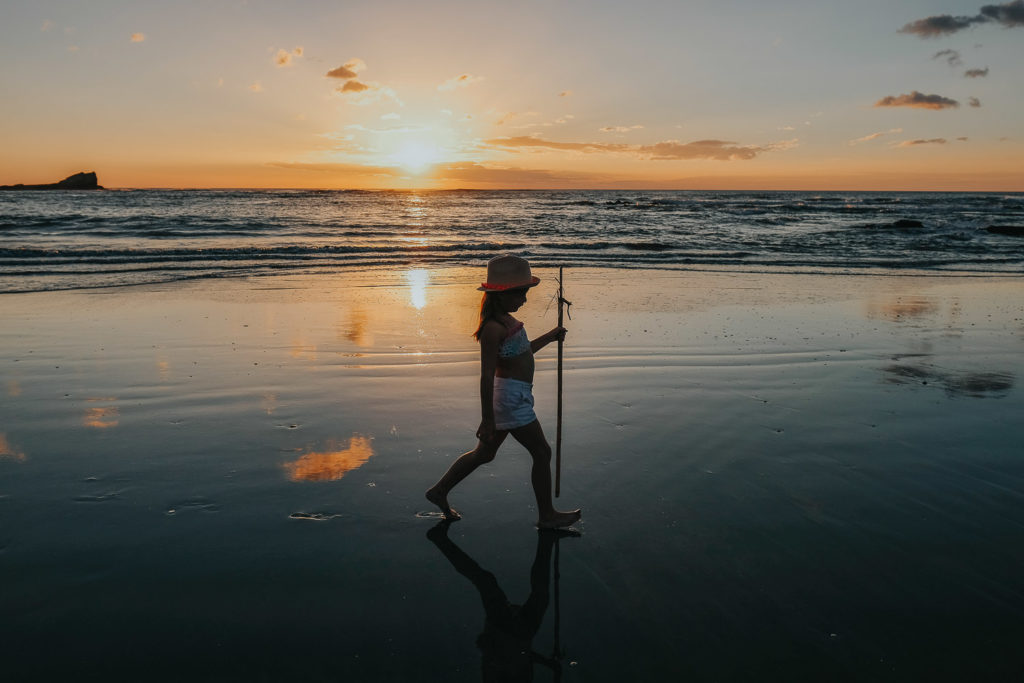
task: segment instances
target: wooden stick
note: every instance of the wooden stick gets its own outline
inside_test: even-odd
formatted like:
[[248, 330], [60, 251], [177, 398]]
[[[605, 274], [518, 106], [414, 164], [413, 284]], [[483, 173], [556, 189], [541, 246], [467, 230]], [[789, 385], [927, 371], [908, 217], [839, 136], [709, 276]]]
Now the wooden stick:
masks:
[[[563, 384], [563, 351], [564, 339], [560, 336], [558, 342], [557, 365], [557, 414], [556, 437], [556, 468], [554, 494], [556, 498], [560, 495], [561, 444], [562, 440], [562, 406]], [[559, 286], [558, 293], [558, 317], [557, 322], [559, 328], [563, 326], [563, 306], [565, 302], [563, 294], [563, 267], [560, 265], [558, 282]]]

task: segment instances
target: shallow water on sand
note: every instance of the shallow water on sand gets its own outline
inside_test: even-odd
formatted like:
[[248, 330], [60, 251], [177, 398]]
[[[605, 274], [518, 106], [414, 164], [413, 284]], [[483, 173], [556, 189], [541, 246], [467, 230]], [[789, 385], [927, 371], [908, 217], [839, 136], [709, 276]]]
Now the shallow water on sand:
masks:
[[[495, 669], [561, 680], [905, 680], [927, 676], [1000, 677], [1021, 666], [1024, 462], [1020, 459], [1024, 317], [1017, 279], [832, 277], [571, 270], [561, 506], [583, 506], [582, 536], [555, 539], [536, 533], [527, 454], [512, 442], [451, 495], [465, 518], [443, 533], [421, 493], [471, 441], [477, 423], [474, 272], [453, 270], [380, 273], [345, 281], [274, 278], [98, 292], [46, 293], [0, 297], [0, 582], [0, 631], [10, 680], [57, 680], [73, 675], [120, 680], [475, 680]], [[554, 437], [554, 349], [538, 356], [537, 409], [550, 439]], [[554, 324], [549, 271], [521, 315], [535, 336]], [[516, 653], [532, 649], [540, 656], [531, 665]]]

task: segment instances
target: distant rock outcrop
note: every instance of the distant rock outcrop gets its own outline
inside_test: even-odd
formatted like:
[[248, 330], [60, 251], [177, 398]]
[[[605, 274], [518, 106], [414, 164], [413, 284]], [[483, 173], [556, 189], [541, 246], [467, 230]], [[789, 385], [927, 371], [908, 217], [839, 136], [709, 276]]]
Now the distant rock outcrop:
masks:
[[68, 177], [63, 180], [56, 183], [49, 184], [27, 185], [21, 184], [0, 186], [0, 190], [10, 190], [14, 191], [31, 190], [102, 190], [104, 188], [98, 184], [97, 176], [95, 172], [80, 172]]

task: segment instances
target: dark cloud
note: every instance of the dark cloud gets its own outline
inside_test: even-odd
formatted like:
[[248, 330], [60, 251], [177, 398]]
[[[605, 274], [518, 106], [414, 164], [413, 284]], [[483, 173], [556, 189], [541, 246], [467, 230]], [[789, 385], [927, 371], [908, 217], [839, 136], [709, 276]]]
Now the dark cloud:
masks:
[[515, 149], [534, 148], [593, 153], [624, 153], [651, 160], [685, 160], [702, 159], [728, 161], [752, 159], [764, 152], [782, 150], [794, 145], [795, 141], [780, 143], [764, 146], [740, 146], [735, 143], [718, 140], [703, 140], [687, 143], [671, 140], [648, 145], [635, 145], [608, 143], [576, 142], [561, 142], [546, 140], [531, 135], [490, 139], [484, 143], [490, 146], [508, 150]]
[[964, 76], [970, 78], [987, 77], [990, 68], [986, 67], [983, 69], [970, 69], [965, 71]]
[[932, 58], [934, 59], [945, 58], [947, 62], [950, 66], [958, 66], [962, 63], [960, 58], [960, 54], [956, 50], [950, 49], [946, 49], [936, 53]]
[[934, 139], [920, 139], [904, 141], [899, 144], [899, 147], [909, 147], [922, 145], [939, 144], [946, 144], [947, 140], [943, 138], [936, 138]]
[[915, 91], [909, 94], [902, 94], [898, 96], [886, 96], [875, 103], [873, 107], [903, 107], [920, 108], [938, 110], [958, 107], [959, 103], [955, 100], [938, 95], [932, 94], [928, 95]]
[[1007, 28], [1024, 26], [1024, 0], [1015, 0], [1001, 5], [986, 5], [981, 8], [978, 15], [955, 17], [951, 15], [938, 15], [914, 21], [903, 26], [898, 32], [912, 34], [924, 38], [931, 38], [955, 33], [976, 24], [991, 22], [996, 22]]
[[979, 99], [975, 97], [970, 97], [968, 101], [969, 106], [976, 108], [981, 107], [981, 103]]
[[982, 7], [980, 11], [980, 15], [997, 22], [1008, 28], [1020, 26], [1024, 26], [1024, 0], [1016, 0], [1002, 5], [987, 5]]
[[937, 37], [954, 33], [969, 27], [973, 24], [985, 21], [976, 17], [956, 17], [949, 15], [939, 15], [907, 23], [898, 32], [916, 35], [925, 38]]

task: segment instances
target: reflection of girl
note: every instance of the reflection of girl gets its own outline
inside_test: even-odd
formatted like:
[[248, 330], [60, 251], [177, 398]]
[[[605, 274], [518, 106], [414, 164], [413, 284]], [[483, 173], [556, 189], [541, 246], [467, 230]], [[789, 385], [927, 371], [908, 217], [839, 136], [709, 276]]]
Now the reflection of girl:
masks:
[[556, 681], [560, 679], [561, 665], [557, 658], [547, 658], [533, 650], [532, 642], [542, 624], [549, 602], [549, 590], [552, 550], [560, 535], [574, 533], [570, 531], [539, 531], [535, 556], [530, 575], [530, 595], [522, 605], [511, 604], [492, 573], [485, 570], [447, 537], [449, 521], [442, 521], [427, 533], [428, 538], [437, 546], [458, 572], [472, 582], [479, 592], [485, 612], [485, 627], [476, 642], [481, 652], [482, 677], [484, 681], [533, 681], [534, 664], [538, 663], [553, 669]]
[[458, 458], [439, 481], [426, 494], [427, 499], [439, 507], [448, 520], [460, 519], [460, 515], [448, 505], [447, 494], [463, 479], [482, 464], [490, 462], [509, 433], [529, 451], [533, 460], [531, 480], [537, 502], [539, 528], [567, 527], [581, 518], [580, 510], [564, 512], [555, 509], [552, 502], [550, 464], [551, 450], [533, 409], [532, 385], [534, 372], [534, 353], [552, 341], [564, 339], [566, 329], [558, 327], [531, 341], [526, 335], [523, 324], [510, 315], [526, 302], [528, 289], [539, 284], [539, 278], [532, 276], [528, 261], [515, 256], [507, 255], [493, 258], [488, 262], [487, 281], [479, 289], [485, 292], [481, 305], [480, 322], [475, 335], [481, 346], [481, 369], [480, 392], [482, 420], [476, 435], [479, 440], [476, 447]]

